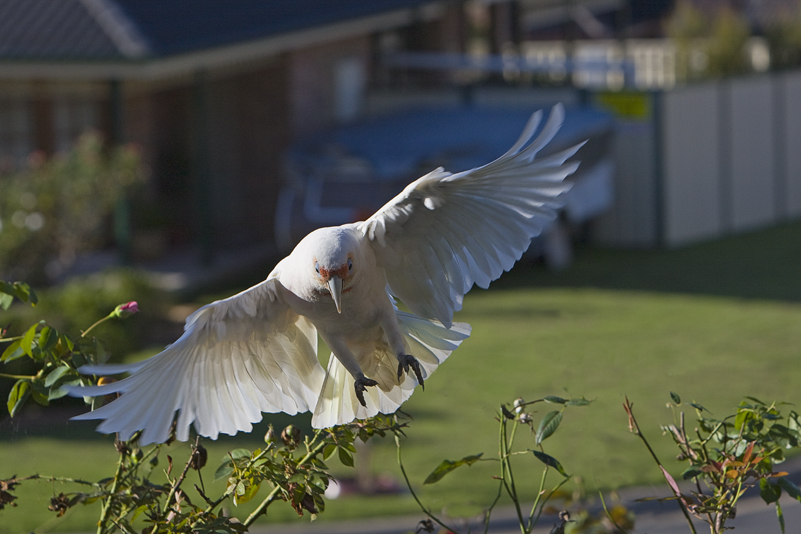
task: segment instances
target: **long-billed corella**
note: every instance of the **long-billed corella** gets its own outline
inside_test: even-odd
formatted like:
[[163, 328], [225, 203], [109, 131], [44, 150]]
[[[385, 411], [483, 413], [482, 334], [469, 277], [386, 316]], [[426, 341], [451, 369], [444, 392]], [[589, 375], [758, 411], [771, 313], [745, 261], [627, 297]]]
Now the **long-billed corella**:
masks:
[[[250, 430], [265, 412], [297, 413], [313, 410], [312, 426], [322, 428], [397, 410], [470, 333], [470, 325], [453, 322], [453, 314], [462, 307], [463, 296], [475, 285], [485, 288], [518, 260], [531, 242], [554, 217], [570, 184], [563, 180], [577, 169], [578, 162], [566, 162], [584, 143], [538, 160], [534, 157], [553, 138], [565, 119], [562, 105], [556, 105], [535, 140], [531, 141], [543, 118], [540, 110], [531, 117], [518, 141], [501, 157], [487, 165], [453, 174], [439, 168], [413, 182], [366, 221], [315, 230], [305, 237], [264, 281], [232, 297], [206, 305], [187, 318], [183, 336], [159, 354], [133, 365], [88, 365], [79, 370], [85, 374], [107, 375], [128, 372], [128, 378], [105, 385], [73, 388], [71, 394], [82, 397], [121, 393], [115, 401], [74, 419], [103, 419], [97, 431], [118, 434], [124, 441], [140, 429], [142, 444], [167, 441], [177, 412], [176, 438], [187, 441], [191, 423], [200, 435], [210, 437]], [[317, 357], [318, 334], [333, 352], [326, 372]], [[395, 299], [402, 301], [412, 313], [398, 311]]]

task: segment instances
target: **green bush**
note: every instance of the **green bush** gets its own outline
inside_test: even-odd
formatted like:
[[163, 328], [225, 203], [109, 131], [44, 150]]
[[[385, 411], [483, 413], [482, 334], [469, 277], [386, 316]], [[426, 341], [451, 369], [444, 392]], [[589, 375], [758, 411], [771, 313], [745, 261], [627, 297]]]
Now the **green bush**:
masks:
[[32, 154], [25, 168], [19, 171], [0, 176], [0, 272], [7, 279], [23, 279], [39, 284], [71, 265], [78, 253], [103, 246], [108, 241], [108, 218], [126, 188], [143, 180], [144, 175], [137, 151], [131, 147], [123, 147], [107, 150], [101, 137], [95, 133], [87, 133], [80, 138], [72, 151], [48, 159], [41, 153]]

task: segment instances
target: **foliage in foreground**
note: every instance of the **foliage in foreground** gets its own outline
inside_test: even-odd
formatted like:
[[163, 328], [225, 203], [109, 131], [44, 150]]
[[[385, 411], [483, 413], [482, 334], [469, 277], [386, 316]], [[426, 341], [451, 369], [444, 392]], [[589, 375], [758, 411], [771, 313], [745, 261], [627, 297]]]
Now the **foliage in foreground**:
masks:
[[[428, 518], [420, 523], [420, 529], [432, 531], [435, 523], [457, 533], [457, 527], [449, 527], [417, 498], [401, 460], [401, 438], [408, 423], [399, 421], [397, 416], [382, 416], [314, 432], [312, 436], [302, 436], [298, 429], [290, 425], [278, 437], [271, 428], [265, 437], [266, 446], [256, 450], [236, 449], [215, 472], [215, 479], [227, 479], [226, 490], [219, 496], [206, 494], [201, 473], [208, 456], [198, 437], [181, 472], [159, 444], [145, 450], [138, 446], [138, 433], [127, 442], [115, 441], [118, 457], [114, 476], [96, 482], [73, 478], [36, 475], [10, 478], [0, 481], [0, 510], [7, 505], [16, 506], [14, 491], [19, 484], [35, 480], [56, 481], [76, 485], [81, 489], [52, 497], [49, 509], [61, 517], [74, 505], [99, 503], [98, 534], [119, 531], [128, 533], [142, 530], [150, 534], [161, 532], [243, 532], [276, 501], [287, 501], [300, 516], [307, 512], [314, 517], [325, 509], [324, 494], [332, 477], [325, 462], [335, 455], [343, 465], [352, 466], [356, 439], [366, 442], [375, 436], [395, 435], [399, 466], [410, 491]], [[551, 396], [529, 402], [518, 399], [512, 406], [502, 405], [497, 417], [499, 424], [499, 452], [497, 460], [485, 460], [478, 454], [455, 461], [444, 461], [429, 475], [423, 484], [435, 484], [454, 469], [480, 461], [496, 461], [499, 467], [497, 496], [486, 510], [484, 525], [486, 531], [492, 511], [505, 493], [515, 506], [522, 532], [530, 532], [540, 517], [546, 504], [570, 478], [558, 460], [544, 451], [542, 443], [558, 429], [566, 407], [586, 405], [590, 402], [582, 398], [570, 399]], [[8, 337], [6, 331], [0, 332], [0, 343], [6, 344], [0, 359], [3, 365], [26, 357], [35, 364], [37, 371], [30, 375], [0, 374], [15, 381], [6, 406], [13, 417], [29, 399], [43, 405], [67, 395], [67, 387], [92, 384], [96, 378], [81, 376], [78, 368], [87, 363], [102, 363], [107, 358], [102, 344], [89, 334], [102, 323], [127, 317], [139, 311], [137, 302], [127, 302], [94, 323], [74, 339], [42, 321], [35, 323], [20, 335]], [[543, 467], [538, 495], [529, 512], [524, 513], [515, 482], [512, 460], [515, 455], [530, 455], [538, 459]], [[7, 310], [14, 298], [33, 305], [39, 300], [27, 284], [1, 282], [0, 287], [0, 306]], [[243, 521], [227, 517], [222, 512], [223, 503], [231, 502], [235, 506], [255, 498], [262, 486], [271, 488], [258, 507]], [[534, 442], [534, 449], [513, 451], [517, 429], [525, 426]], [[548, 403], [559, 408], [548, 411], [536, 425], [529, 407], [539, 403]], [[201, 486], [194, 485], [197, 496], [191, 497], [184, 486], [189, 470], [197, 470]], [[553, 489], [545, 490], [547, 475], [553, 469], [560, 477]], [[85, 399], [96, 407], [103, 398]], [[156, 482], [160, 472], [164, 474], [164, 482]], [[569, 516], [565, 514], [562, 521], [564, 528]], [[99, 383], [109, 379], [101, 377]]]
[[[155, 534], [173, 532], [244, 532], [277, 501], [286, 502], [301, 516], [307, 513], [314, 517], [325, 510], [325, 492], [332, 478], [326, 462], [335, 457], [346, 466], [353, 466], [356, 439], [366, 442], [376, 436], [394, 435], [399, 467], [409, 491], [426, 517], [418, 526], [418, 531], [433, 532], [440, 527], [453, 533], [488, 529], [492, 512], [505, 496], [514, 508], [521, 533], [529, 533], [556, 499], [575, 513], [563, 510], [552, 532], [623, 532], [634, 525], [632, 514], [620, 506], [608, 511], [605, 504], [602, 516], [594, 518], [580, 503], [572, 502], [560, 488], [571, 478], [559, 460], [544, 449], [543, 443], [558, 430], [566, 408], [590, 404], [584, 397], [568, 399], [550, 396], [527, 402], [521, 398], [498, 409], [498, 458], [487, 458], [482, 452], [453, 461], [444, 459], [422, 483], [435, 484], [455, 470], [484, 460], [498, 463], [497, 492], [478, 525], [459, 524], [426, 506], [416, 493], [401, 459], [401, 440], [409, 425], [397, 416], [381, 416], [304, 435], [291, 425], [278, 435], [270, 428], [262, 448], [232, 450], [213, 475], [228, 482], [220, 495], [210, 495], [204, 487], [202, 472], [208, 456], [199, 438], [193, 443], [188, 461], [179, 467], [160, 444], [145, 450], [137, 445], [138, 435], [126, 442], [115, 442], [118, 458], [113, 476], [97, 481], [41, 475], [16, 476], [0, 481], [0, 508], [17, 505], [14, 491], [20, 484], [40, 480], [66, 483], [77, 490], [52, 496], [49, 509], [61, 518], [72, 506], [96, 504], [99, 508], [98, 534], [115, 532]], [[630, 430], [642, 440], [659, 467], [675, 500], [685, 515], [691, 532], [696, 532], [690, 514], [705, 520], [713, 534], [724, 531], [727, 521], [735, 517], [737, 503], [748, 488], [757, 487], [766, 503], [775, 504], [778, 520], [784, 532], [784, 518], [779, 501], [782, 493], [801, 501], [801, 490], [773, 467], [784, 460], [786, 451], [798, 448], [801, 441], [801, 421], [794, 409], [783, 415], [784, 404], [769, 404], [748, 396], [733, 414], [716, 420], [700, 403], [682, 404], [678, 395], [672, 393], [670, 407], [674, 412], [674, 423], [663, 428], [680, 450], [679, 459], [691, 464], [680, 477], [673, 476], [662, 466], [640, 429], [629, 400], [625, 404]], [[0, 331], [1, 364], [28, 358], [37, 368], [35, 375], [0, 374], [15, 381], [6, 406], [13, 417], [28, 400], [46, 405], [66, 394], [66, 387], [91, 383], [96, 379], [79, 375], [78, 366], [105, 361], [103, 346], [89, 334], [102, 324], [127, 317], [139, 310], [135, 301], [120, 305], [73, 339], [41, 320], [17, 336], [7, 337], [7, 330]], [[521, 477], [519, 458], [536, 458], [542, 468], [537, 493], [529, 508], [524, 506], [516, 481], [535, 478], [527, 468]], [[33, 305], [39, 300], [27, 284], [0, 282], [0, 307], [7, 309], [15, 298]], [[267, 492], [253, 512], [244, 520], [228, 517], [224, 507], [229, 502], [235, 506], [256, 498], [262, 490]], [[698, 421], [691, 437], [686, 429], [684, 407], [693, 407]], [[517, 451], [514, 447], [520, 429], [533, 444]], [[187, 473], [195, 469], [200, 484], [188, 489]], [[538, 416], [533, 405], [554, 407]], [[692, 482], [692, 487], [676, 483], [677, 478]], [[547, 479], [552, 473], [558, 478], [548, 486]]]
[[[785, 416], [778, 409], [787, 403], [767, 403], [752, 397], [746, 397], [734, 413], [719, 419], [713, 417], [702, 405], [695, 402], [683, 404], [679, 396], [673, 392], [668, 406], [674, 413], [674, 423], [662, 427], [663, 431], [671, 436], [679, 450], [678, 460], [690, 463], [680, 477], [685, 481], [692, 481], [692, 487], [682, 489], [661, 463], [641, 431], [633, 412], [633, 405], [626, 399], [624, 408], [629, 418], [629, 430], [640, 438], [661, 470], [670, 489], [686, 518], [691, 531], [695, 532], [689, 513], [708, 523], [711, 533], [718, 534], [727, 529], [726, 522], [736, 517], [736, 504], [749, 488], [758, 486], [762, 499], [768, 504], [775, 504], [778, 520], [783, 533], [785, 529], [785, 521], [779, 500], [783, 492], [801, 502], [801, 490], [787, 478], [788, 472], [774, 470], [775, 465], [784, 461], [786, 452], [801, 447], [801, 421], [798, 413], [791, 409]], [[687, 432], [684, 407], [693, 409], [698, 420], [691, 434]]]

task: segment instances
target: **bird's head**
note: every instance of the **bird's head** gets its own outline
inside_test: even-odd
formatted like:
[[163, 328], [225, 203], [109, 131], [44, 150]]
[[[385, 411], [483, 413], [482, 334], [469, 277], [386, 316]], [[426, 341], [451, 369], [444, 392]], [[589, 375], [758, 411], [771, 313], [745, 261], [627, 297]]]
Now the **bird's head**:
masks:
[[342, 295], [350, 291], [354, 286], [360, 262], [361, 256], [358, 241], [348, 233], [340, 231], [324, 232], [317, 241], [310, 259], [308, 267], [312, 271], [312, 275], [319, 292], [330, 294], [340, 314], [342, 309]]

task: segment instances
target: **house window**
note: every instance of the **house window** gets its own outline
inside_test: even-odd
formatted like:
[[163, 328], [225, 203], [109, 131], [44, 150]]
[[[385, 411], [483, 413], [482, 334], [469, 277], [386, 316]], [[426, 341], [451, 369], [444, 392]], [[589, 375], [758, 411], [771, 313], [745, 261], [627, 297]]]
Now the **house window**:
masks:
[[20, 168], [25, 162], [32, 149], [31, 140], [31, 121], [29, 105], [22, 99], [5, 98], [0, 100], [0, 172], [5, 172]]
[[361, 111], [363, 102], [366, 82], [366, 77], [364, 61], [360, 57], [352, 56], [340, 60], [334, 67], [335, 108], [334, 110], [336, 119], [341, 122], [348, 122], [356, 119]]

